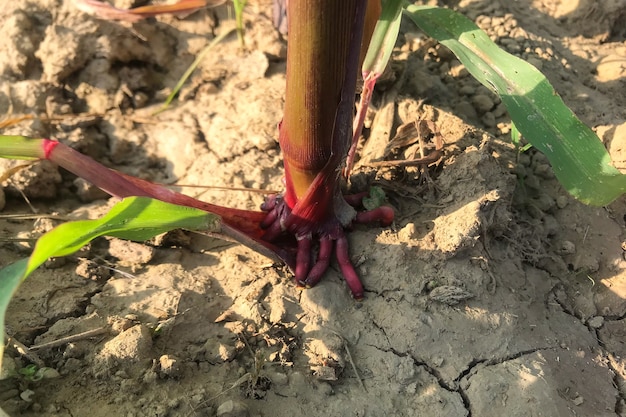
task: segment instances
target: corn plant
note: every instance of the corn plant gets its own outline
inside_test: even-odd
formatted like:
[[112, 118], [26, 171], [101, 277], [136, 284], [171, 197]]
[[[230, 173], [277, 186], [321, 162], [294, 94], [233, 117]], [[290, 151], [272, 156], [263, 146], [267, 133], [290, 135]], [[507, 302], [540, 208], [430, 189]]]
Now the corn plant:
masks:
[[[0, 157], [23, 159], [48, 159], [91, 182], [111, 194], [125, 199], [101, 219], [63, 224], [40, 238], [30, 258], [19, 261], [0, 270], [0, 335], [4, 332], [4, 316], [8, 302], [21, 281], [49, 257], [69, 254], [97, 236], [109, 235], [138, 240], [175, 228], [200, 229], [223, 233], [273, 258], [282, 260], [293, 270], [297, 285], [309, 287], [318, 284], [334, 253], [352, 295], [357, 299], [363, 298], [364, 289], [350, 260], [345, 228], [355, 222], [365, 223], [378, 221], [386, 226], [393, 221], [393, 209], [383, 206], [367, 211], [357, 211], [362, 196], [343, 196], [340, 186], [352, 163], [345, 156], [354, 154], [354, 141], [362, 125], [362, 116], [377, 79], [388, 60], [398, 34], [401, 15], [405, 14], [422, 30], [448, 47], [479, 81], [500, 95], [516, 127], [530, 143], [548, 157], [559, 180], [572, 195], [587, 204], [604, 205], [626, 192], [626, 177], [611, 165], [608, 154], [595, 134], [569, 110], [542, 74], [529, 64], [501, 50], [472, 22], [452, 10], [437, 7], [406, 5], [401, 0], [384, 0], [381, 14], [379, 0], [293, 0], [288, 2], [288, 26], [287, 83], [284, 116], [279, 128], [279, 141], [283, 153], [286, 188], [284, 194], [269, 196], [259, 212], [234, 210], [199, 201], [145, 181], [115, 172], [53, 140], [6, 136], [0, 138]], [[353, 111], [361, 46], [368, 44], [370, 48], [361, 68], [365, 82], [358, 117], [354, 120]], [[379, 20], [372, 34], [364, 23], [379, 15]]]

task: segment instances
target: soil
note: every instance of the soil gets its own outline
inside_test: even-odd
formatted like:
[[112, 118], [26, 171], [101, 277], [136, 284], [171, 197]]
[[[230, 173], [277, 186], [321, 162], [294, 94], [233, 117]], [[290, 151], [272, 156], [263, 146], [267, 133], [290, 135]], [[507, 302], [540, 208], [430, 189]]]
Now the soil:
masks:
[[[243, 246], [199, 234], [178, 231], [143, 244], [100, 238], [74, 256], [51, 260], [24, 283], [7, 311], [8, 334], [27, 346], [63, 342], [31, 351], [58, 376], [35, 381], [18, 373], [32, 361], [7, 346], [0, 389], [0, 407], [12, 416], [447, 416], [626, 416], [626, 242], [624, 197], [604, 208], [586, 206], [572, 199], [558, 184], [545, 157], [531, 149], [521, 154], [510, 144], [510, 121], [498, 98], [475, 81], [449, 51], [424, 36], [406, 21], [388, 72], [378, 87], [368, 119], [363, 152], [351, 180], [352, 192], [380, 185], [397, 214], [390, 228], [357, 226], [349, 235], [352, 258], [367, 290], [364, 302], [353, 301], [335, 264], [316, 288], [301, 291], [293, 285], [289, 271]], [[286, 42], [272, 26], [269, 2], [251, 2], [246, 9], [246, 51], [233, 35], [209, 52], [169, 110], [154, 115], [186, 69], [209, 40], [229, 27], [227, 6], [199, 11], [187, 17], [160, 17], [129, 26], [97, 19], [79, 12], [70, 0], [5, 1], [0, 17], [0, 113], [33, 117], [1, 133], [56, 138], [116, 169], [160, 183], [282, 190], [282, 166], [276, 131], [283, 105]], [[626, 167], [626, 1], [622, 0], [446, 0], [439, 3], [467, 14], [503, 48], [540, 68], [576, 114], [599, 134], [620, 170]], [[28, 214], [27, 218], [0, 218], [2, 266], [27, 255], [35, 238], [64, 219], [99, 216], [111, 204], [96, 189], [44, 161], [22, 170], [3, 182], [3, 214]], [[443, 159], [427, 169], [371, 166], [381, 160], [398, 126], [418, 120], [428, 120], [444, 141]], [[244, 191], [178, 187], [199, 198], [232, 207], [258, 209], [265, 194]], [[412, 157], [413, 146], [392, 148], [390, 158]], [[60, 339], [91, 330], [99, 334], [67, 342]], [[133, 1], [115, 1], [116, 6], [129, 7]], [[2, 173], [16, 163], [3, 161]]]

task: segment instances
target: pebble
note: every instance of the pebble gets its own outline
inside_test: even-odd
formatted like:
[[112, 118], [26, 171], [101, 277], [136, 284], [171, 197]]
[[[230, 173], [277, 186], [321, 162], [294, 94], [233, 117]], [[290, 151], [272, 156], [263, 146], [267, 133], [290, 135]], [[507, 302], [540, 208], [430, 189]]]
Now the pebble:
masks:
[[496, 105], [496, 106], [492, 111], [492, 112], [496, 118], [498, 118], [503, 116], [508, 112], [504, 103], [500, 103]]
[[552, 210], [555, 206], [556, 205], [555, 201], [550, 195], [543, 193], [533, 200], [533, 203], [541, 210], [544, 212], [548, 212]]
[[448, 62], [443, 62], [439, 68], [439, 72], [443, 75], [448, 73], [450, 70], [450, 66]]
[[542, 219], [544, 231], [547, 236], [550, 237], [556, 235], [560, 229], [561, 228], [558, 222], [554, 216], [550, 215], [545, 215]]
[[219, 340], [210, 339], [204, 344], [203, 348], [205, 351], [205, 360], [211, 363], [219, 363], [231, 361], [235, 356], [237, 351], [235, 347], [231, 345], [224, 344], [218, 341]]
[[84, 179], [79, 177], [74, 180], [73, 183], [76, 188], [76, 194], [82, 202], [92, 202], [96, 200], [109, 198], [109, 194], [108, 194]]
[[114, 238], [110, 240], [109, 247], [109, 254], [112, 256], [117, 258], [122, 264], [141, 265], [148, 263], [152, 259], [156, 252], [155, 248], [140, 243]]
[[398, 237], [403, 241], [409, 241], [415, 238], [416, 234], [416, 228], [414, 223], [408, 223], [407, 225], [398, 231]]
[[503, 135], [507, 135], [510, 131], [510, 124], [501, 122], [497, 124], [497, 127], [500, 131], [502, 136]]
[[569, 199], [567, 196], [563, 195], [560, 195], [556, 197], [556, 204], [559, 209], [563, 209], [564, 208], [568, 205]]
[[597, 69], [597, 79], [602, 82], [613, 81], [621, 79], [626, 76], [626, 57], [616, 54], [612, 54], [602, 58], [598, 64]]
[[496, 125], [496, 119], [493, 113], [491, 112], [487, 112], [482, 116], [481, 120], [484, 125], [488, 128], [495, 127]]
[[319, 393], [326, 396], [330, 396], [334, 394], [334, 392], [333, 388], [329, 383], [323, 382], [319, 382], [317, 385], [317, 389]]
[[249, 417], [249, 410], [246, 404], [240, 401], [231, 400], [227, 400], [218, 407], [216, 414], [217, 417]]
[[455, 113], [470, 120], [474, 120], [478, 118], [478, 115], [475, 109], [469, 102], [465, 101], [460, 101], [455, 107]]
[[98, 355], [99, 358], [105, 359], [114, 358], [118, 360], [126, 360], [130, 362], [135, 362], [146, 357], [150, 357], [150, 353], [152, 346], [152, 335], [150, 330], [144, 325], [136, 325], [124, 331], [112, 339], [105, 343], [103, 348]]
[[517, 54], [521, 51], [521, 47], [515, 39], [509, 38], [503, 38], [499, 41], [509, 53], [513, 54]]
[[533, 204], [529, 204], [531, 205], [527, 205], [526, 210], [529, 215], [533, 218], [536, 219], [540, 219], [544, 217], [544, 213], [537, 206]]
[[495, 105], [493, 100], [489, 96], [482, 94], [476, 94], [472, 99], [472, 103], [474, 107], [478, 112], [478, 113], [483, 114], [491, 110]]
[[588, 319], [587, 323], [591, 328], [598, 329], [602, 327], [604, 323], [604, 317], [602, 316], [595, 316]]
[[451, 65], [450, 70], [450, 74], [454, 77], [462, 78], [468, 76], [469, 72], [466, 67], [456, 60], [453, 60], [450, 65]]
[[563, 240], [560, 244], [557, 251], [560, 255], [574, 254], [576, 251], [576, 247], [574, 243], [570, 241], [566, 240]]
[[532, 156], [532, 160], [534, 165], [545, 164], [549, 164], [549, 160], [548, 160], [547, 156], [540, 152], [535, 152]]
[[468, 84], [469, 85], [465, 85], [459, 88], [459, 93], [463, 95], [469, 96], [473, 94], [474, 94], [476, 87], [472, 85]]
[[[2, 360], [2, 366], [0, 369], [0, 380], [6, 379], [17, 373], [17, 366], [15, 362], [12, 358], [7, 355], [3, 355]], [[0, 400], [4, 398], [4, 397], [0, 392]]]
[[272, 372], [268, 375], [273, 385], [278, 386], [285, 386], [289, 383], [288, 377], [285, 373], [279, 372]]
[[553, 179], [555, 176], [551, 166], [547, 164], [540, 163], [540, 164], [535, 165], [534, 172], [536, 175], [542, 178], [547, 179]]
[[12, 398], [19, 396], [19, 391], [16, 389], [6, 389], [2, 392], [0, 392], [0, 401], [6, 401]]
[[537, 190], [541, 190], [542, 186], [540, 180], [534, 175], [528, 175], [526, 179], [524, 181], [524, 185], [529, 188], [531, 188]]
[[181, 370], [180, 363], [177, 358], [172, 355], [163, 355], [159, 358], [160, 370], [159, 375], [163, 378], [177, 378], [181, 376]]

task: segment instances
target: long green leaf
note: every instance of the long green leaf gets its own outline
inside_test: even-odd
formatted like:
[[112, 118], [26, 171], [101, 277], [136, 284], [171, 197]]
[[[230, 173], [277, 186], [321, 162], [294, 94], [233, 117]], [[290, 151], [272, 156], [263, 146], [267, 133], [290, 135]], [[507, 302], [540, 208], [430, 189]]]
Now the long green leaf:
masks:
[[[98, 219], [75, 221], [62, 224], [42, 236], [38, 241], [30, 258], [18, 261], [0, 270], [0, 338], [4, 338], [4, 321], [7, 308], [10, 300], [22, 281], [49, 258], [68, 255], [76, 251], [97, 237], [105, 235], [140, 241], [146, 240], [161, 233], [180, 228], [192, 230], [218, 231], [220, 226], [220, 217], [198, 209], [176, 205], [144, 197], [130, 197], [119, 202], [104, 216]], [[0, 343], [0, 365], [1, 367], [4, 343]]]
[[383, 3], [383, 7], [381, 15], [372, 35], [365, 59], [364, 59], [362, 67], [364, 74], [371, 72], [381, 75], [385, 69], [399, 33], [402, 12], [403, 0], [389, 0]]
[[428, 35], [439, 41], [452, 51], [476, 79], [499, 94], [507, 108], [514, 123], [528, 141], [548, 157], [557, 177], [566, 190], [584, 203], [601, 206], [607, 204], [626, 192], [626, 175], [620, 173], [611, 163], [609, 154], [593, 131], [578, 119], [564, 103], [543, 74], [530, 64], [502, 50], [481, 30], [473, 22], [453, 10], [427, 6], [410, 6], [406, 9], [409, 17]]

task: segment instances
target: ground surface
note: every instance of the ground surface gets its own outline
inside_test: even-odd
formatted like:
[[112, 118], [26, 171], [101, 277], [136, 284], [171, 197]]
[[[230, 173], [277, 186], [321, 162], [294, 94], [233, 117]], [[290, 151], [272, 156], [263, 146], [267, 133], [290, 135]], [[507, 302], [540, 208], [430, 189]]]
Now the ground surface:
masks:
[[[375, 97], [363, 154], [368, 161], [379, 159], [398, 125], [417, 120], [431, 120], [445, 142], [443, 162], [429, 169], [430, 182], [415, 168], [380, 168], [357, 164], [352, 183], [357, 191], [373, 183], [381, 185], [398, 214], [393, 228], [358, 227], [350, 234], [351, 254], [368, 292], [362, 304], [352, 301], [335, 265], [316, 288], [300, 292], [291, 284], [289, 272], [242, 246], [199, 235], [179, 233], [148, 245], [101, 239], [74, 257], [50, 261], [23, 284], [8, 314], [8, 333], [29, 347], [90, 330], [104, 328], [101, 335], [35, 351], [42, 361], [61, 375], [35, 383], [16, 376], [0, 381], [0, 407], [13, 416], [407, 416], [626, 416], [626, 283], [624, 198], [605, 208], [586, 207], [572, 199], [558, 186], [544, 157], [532, 150], [518, 157], [509, 142], [510, 123], [498, 99], [472, 79], [452, 55], [405, 22], [390, 72]], [[203, 11], [183, 19], [166, 17], [128, 27], [91, 18], [77, 11], [69, 0], [35, 0], [2, 4], [0, 31], [0, 112], [36, 116], [2, 133], [52, 136], [117, 169], [159, 182], [280, 190], [282, 170], [275, 129], [283, 107], [285, 43], [271, 26], [269, 5], [253, 2], [246, 12], [248, 52], [241, 52], [234, 37], [208, 54], [172, 109], [151, 117], [208, 39], [226, 27], [227, 9]], [[466, 13], [507, 50], [540, 67], [578, 116], [599, 133], [620, 169], [626, 168], [626, 2], [619, 0], [529, 0], [517, 1], [449, 0], [442, 3]], [[5, 214], [32, 213], [17, 190], [26, 193], [39, 213], [67, 217], [99, 215], [107, 204], [95, 191], [48, 164], [37, 164], [4, 182]], [[0, 265], [27, 255], [31, 241], [10, 241], [8, 237], [33, 238], [59, 221], [46, 218], [0, 219]], [[255, 193], [184, 188], [187, 193], [228, 206], [256, 209], [264, 196]], [[6, 370], [23, 368], [29, 362], [9, 346], [5, 360]], [[394, 149], [401, 158], [413, 150]]]

